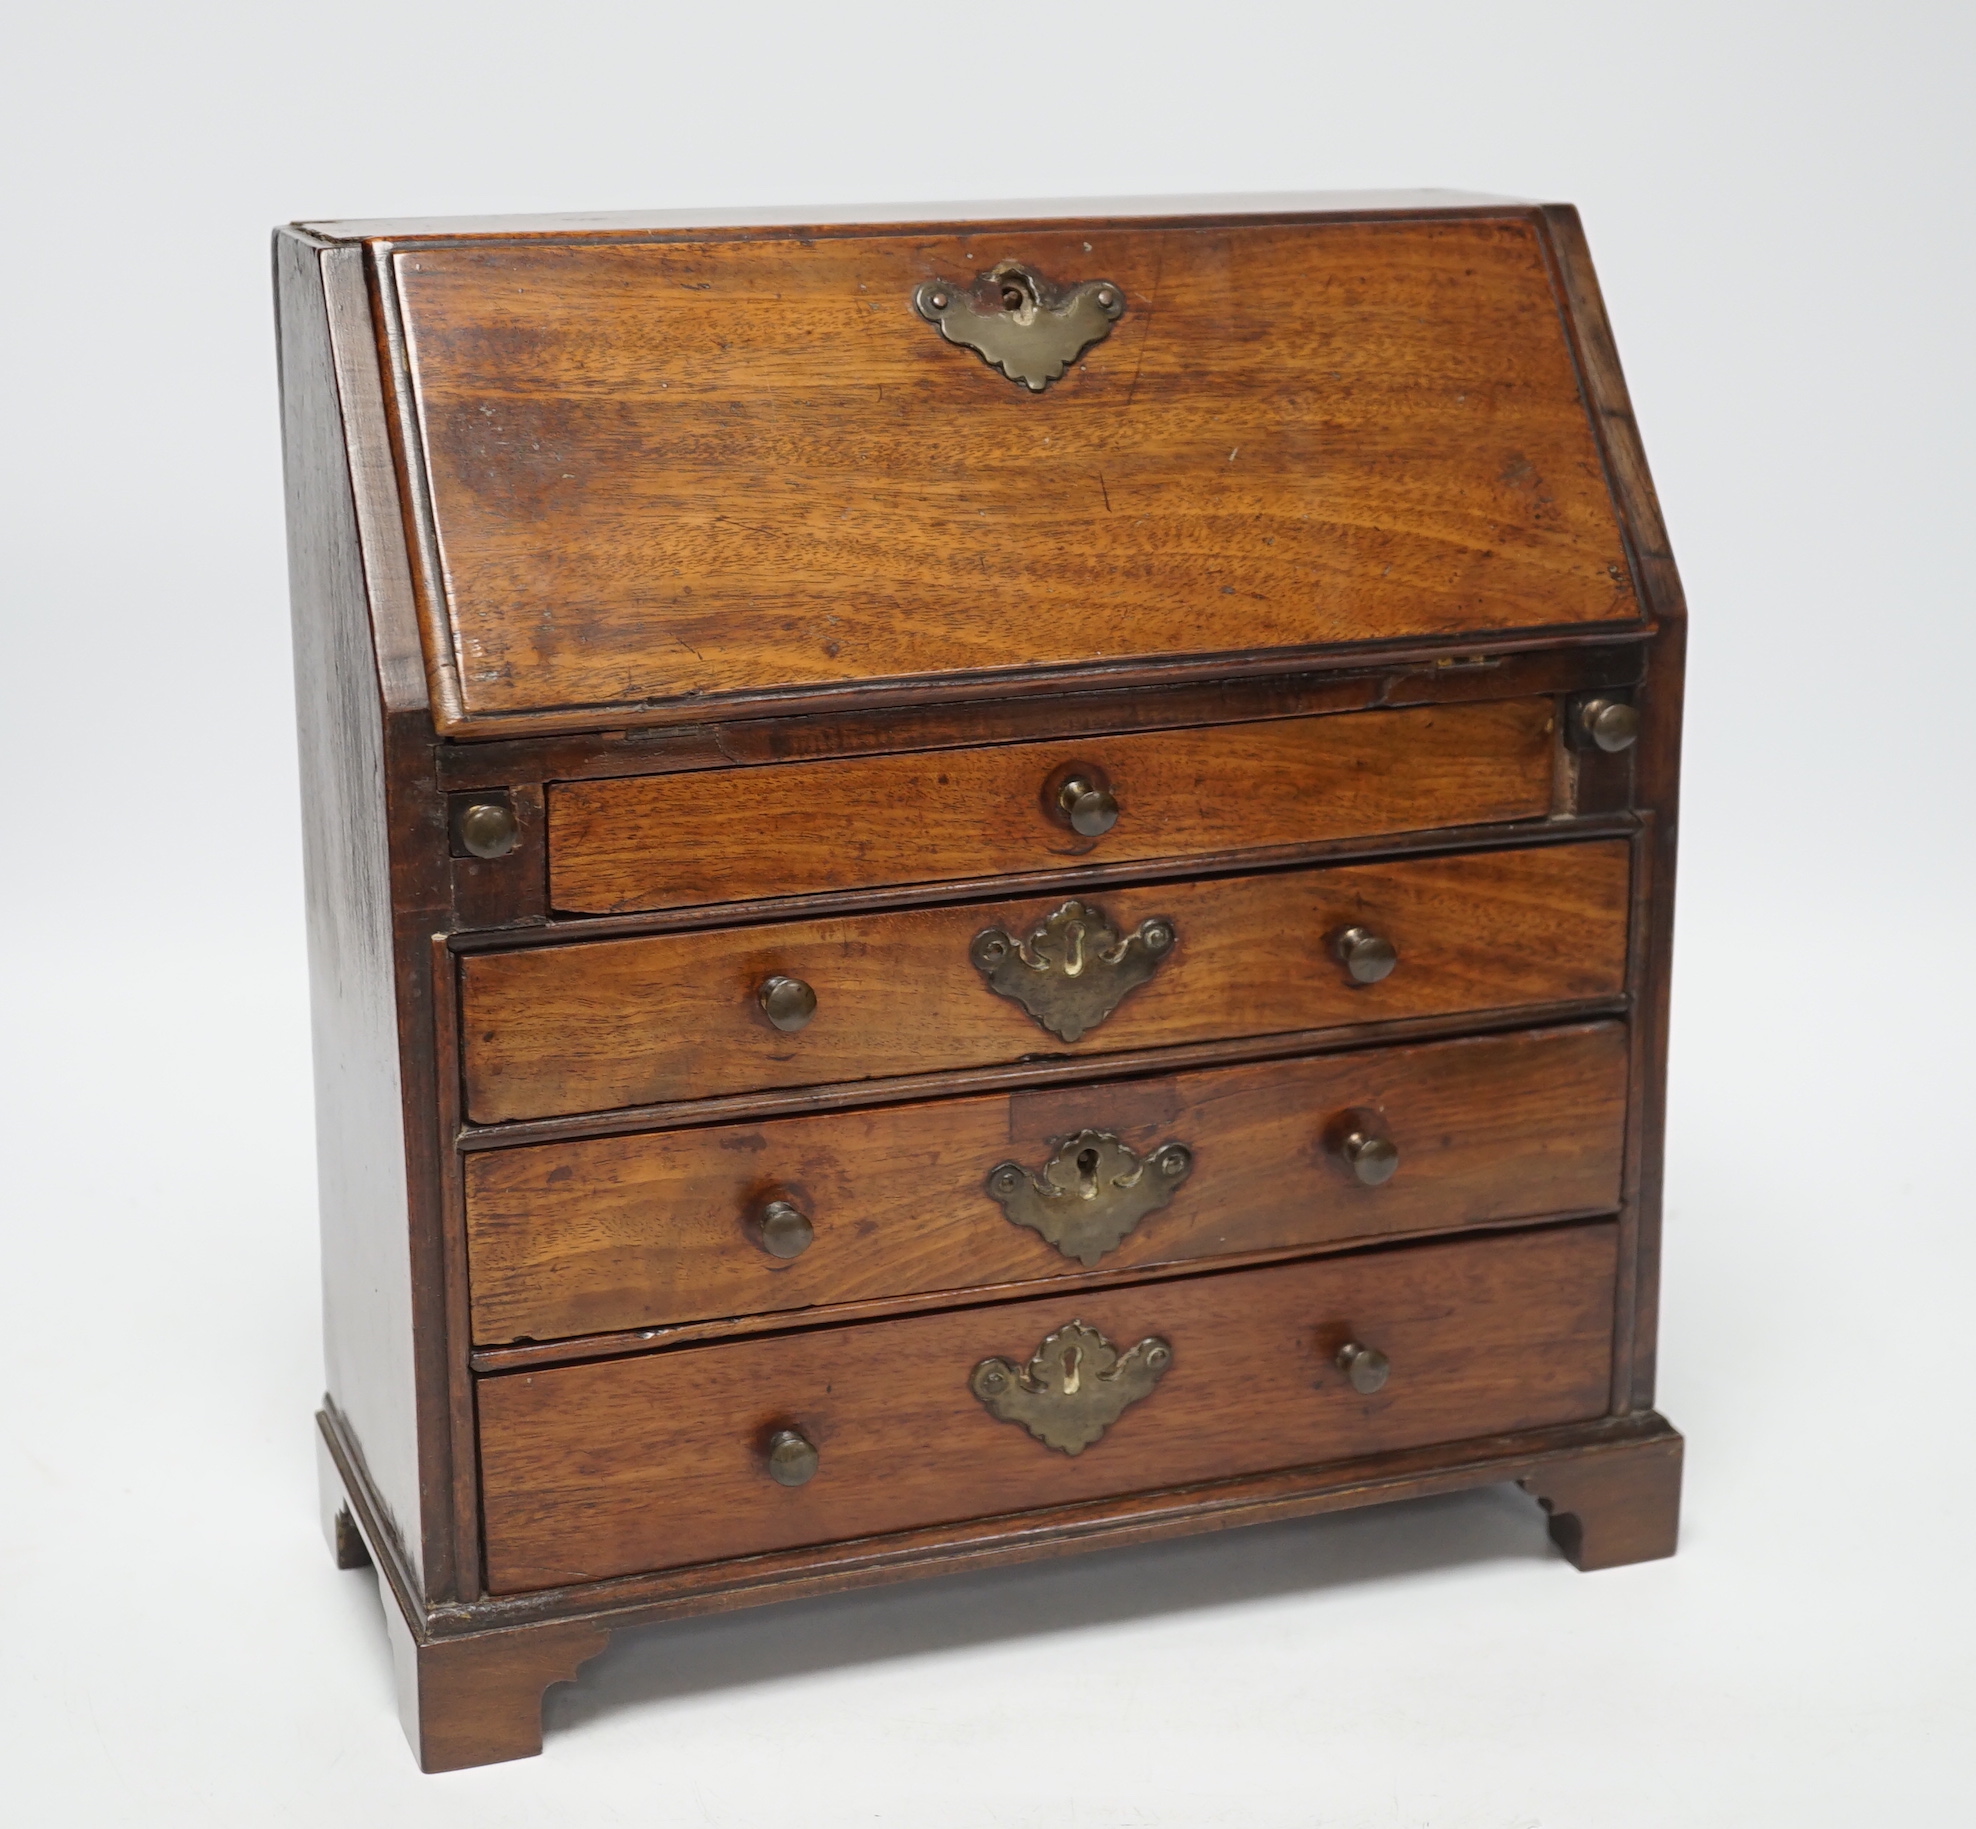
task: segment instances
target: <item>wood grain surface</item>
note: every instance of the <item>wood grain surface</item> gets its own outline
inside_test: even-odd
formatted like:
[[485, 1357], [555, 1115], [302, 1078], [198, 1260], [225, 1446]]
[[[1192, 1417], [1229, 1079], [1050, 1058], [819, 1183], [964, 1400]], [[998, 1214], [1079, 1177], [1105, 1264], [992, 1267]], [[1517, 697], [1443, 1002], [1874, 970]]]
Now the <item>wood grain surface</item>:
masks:
[[1614, 1410], [1652, 1410], [1655, 1400], [1657, 1325], [1675, 890], [1678, 845], [1687, 614], [1684, 594], [1581, 221], [1569, 205], [1547, 205], [1543, 211], [1587, 394], [1600, 425], [1615, 492], [1653, 629], [1645, 678], [1634, 697], [1643, 725], [1634, 753], [1634, 801], [1643, 817], [1634, 1023], [1633, 1112], [1629, 1125], [1628, 1203], [1622, 1219], [1619, 1322], [1615, 1354]]
[[[925, 204], [850, 204], [508, 214], [306, 220], [294, 226], [327, 241], [401, 242], [436, 238], [513, 241], [546, 237], [564, 241], [650, 240], [655, 235], [785, 239], [792, 230], [807, 236], [863, 232], [874, 226], [930, 232], [953, 232], [954, 211], [932, 216]], [[1000, 226], [1011, 221], [1149, 221], [1185, 225], [1237, 216], [1279, 220], [1312, 216], [1408, 219], [1538, 208], [1538, 200], [1515, 195], [1446, 188], [1408, 188], [1074, 198], [989, 201], [969, 205], [968, 222]]]
[[[1055, 224], [974, 231], [655, 242], [462, 244], [397, 251], [389, 265], [430, 498], [435, 604], [427, 625], [443, 725], [493, 729], [503, 717], [598, 706], [689, 708], [726, 695], [1327, 646], [1343, 642], [1637, 624], [1640, 611], [1537, 226], [1507, 211], [1502, 217], [1142, 227]], [[1129, 301], [1118, 325], [1042, 395], [1020, 388], [920, 319], [909, 301], [922, 280], [964, 283], [1011, 256], [1057, 281], [1110, 278]]]
[[[327, 1382], [344, 1502], [381, 1574], [415, 1747], [435, 1767], [530, 1751], [538, 1692], [618, 1625], [1518, 1477], [1545, 1500], [1564, 1550], [1586, 1568], [1667, 1553], [1675, 1544], [1680, 1446], [1652, 1403], [1684, 620], [1679, 583], [1576, 213], [1562, 206], [1418, 198], [1195, 203], [1158, 219], [725, 229], [709, 222], [483, 223], [448, 249], [411, 244], [445, 225], [343, 225], [368, 248], [282, 231], [276, 251], [322, 1147]], [[1073, 1123], [1155, 1145], [1185, 1121], [1201, 1154], [1180, 1196], [1089, 1272], [1006, 1220], [982, 1195], [979, 1153], [1035, 1164]], [[1162, 972], [1072, 1048], [984, 989], [965, 947], [990, 922], [1023, 931], [1068, 895], [1182, 930]], [[1075, 1314], [1126, 1344], [1166, 1327], [1183, 1347], [1162, 1387], [1074, 1463], [989, 1418], [956, 1383], [987, 1352], [1018, 1357]], [[1128, 296], [1120, 324], [1041, 397], [1023, 392], [911, 313], [920, 278], [962, 281], [1009, 254], [1064, 280], [1102, 272]], [[1641, 739], [1623, 758], [1567, 757], [1547, 812], [1453, 813], [1463, 795], [1524, 791], [1511, 706], [1612, 688], [1640, 707]], [[1112, 773], [1122, 823], [1086, 847], [1043, 825], [1029, 766], [1049, 753]], [[1400, 1174], [1363, 1190], [1311, 1146], [1321, 1108], [1348, 1100], [1403, 1136]], [[600, 794], [552, 925], [549, 802], [575, 783], [685, 774], [652, 805]], [[523, 841], [506, 860], [449, 857], [447, 794], [512, 795]], [[759, 1255], [734, 1211], [772, 1186], [809, 1203], [818, 1242], [788, 1264]], [[1395, 1382], [1370, 1402], [1345, 1396], [1321, 1328], [1398, 1340]], [[1346, 918], [1388, 928], [1403, 962], [1382, 986], [1349, 987], [1323, 944]], [[778, 1420], [818, 1435], [824, 1471], [796, 1493], [761, 1478], [758, 1445]], [[796, 1037], [769, 1029], [751, 995], [770, 969], [818, 982], [819, 1019]], [[1352, 768], [1326, 772], [1296, 723], [1323, 715], [1351, 730]], [[967, 879], [915, 860], [974, 849]], [[1299, 799], [1298, 835], [1266, 836]]]
[[[1143, 1157], [1174, 1140], [1193, 1151], [1193, 1170], [1166, 1207], [1149, 1215], [1100, 1261], [1107, 1270], [1617, 1207], [1626, 1092], [1626, 1030], [1612, 1022], [1051, 1090], [477, 1153], [466, 1160], [466, 1196], [476, 1341], [490, 1345], [747, 1314], [785, 1320], [792, 1311], [898, 1295], [1078, 1275], [1085, 1266], [1006, 1215], [985, 1190], [988, 1172], [1008, 1159], [1039, 1172], [1057, 1141], [1087, 1129], [1110, 1131]], [[1350, 1117], [1398, 1146], [1401, 1168], [1378, 1187], [1362, 1186], [1336, 1153], [1336, 1131]], [[757, 1243], [750, 1223], [776, 1199], [794, 1203], [816, 1228], [814, 1242], [797, 1258], [775, 1258]]]
[[[944, 1313], [852, 1329], [815, 1330], [481, 1380], [480, 1402], [488, 1581], [499, 1594], [1225, 1477], [1597, 1416], [1607, 1408], [1615, 1229], [1603, 1223], [1481, 1238]], [[990, 1415], [969, 1391], [970, 1372], [988, 1356], [1024, 1363], [1050, 1332], [1076, 1318], [1099, 1330], [1120, 1352], [1154, 1334], [1170, 1342], [1173, 1362], [1156, 1388], [1074, 1459]], [[764, 1445], [780, 1427], [796, 1427], [820, 1450], [821, 1468], [808, 1485], [784, 1489], [767, 1476]], [[1384, 1351], [1393, 1370], [1377, 1395], [1359, 1396], [1332, 1361], [1347, 1339]]]
[[1354, 662], [1341, 655], [1299, 671], [1251, 675], [1232, 662], [1211, 678], [1132, 687], [1079, 685], [973, 700], [933, 694], [924, 702], [871, 709], [744, 716], [658, 727], [628, 725], [559, 734], [498, 737], [438, 745], [433, 758], [448, 789], [510, 788], [519, 782], [594, 779], [747, 768], [1025, 741], [1055, 741], [1204, 726], [1633, 688], [1640, 683], [1646, 634], [1561, 646], [1491, 649], [1485, 653], [1397, 653], [1385, 647]]
[[1673, 1556], [1677, 1548], [1684, 1453], [1683, 1439], [1670, 1431], [1666, 1436], [1554, 1462], [1519, 1482], [1539, 1500], [1548, 1514], [1549, 1534], [1574, 1566], [1587, 1572]]
[[381, 414], [364, 415], [366, 363], [371, 397], [378, 386], [359, 252], [319, 249], [284, 233], [274, 241], [302, 818], [299, 822], [309, 949], [326, 1380], [333, 1400], [357, 1429], [383, 1517], [419, 1583], [447, 1581], [449, 1520], [432, 1498], [443, 1477], [443, 1406], [436, 1402], [417, 1324], [431, 1292], [406, 1236], [421, 1194], [416, 1139], [425, 1133], [415, 1058], [431, 1024], [407, 1019], [408, 991], [396, 925], [398, 900], [417, 902], [419, 869], [401, 851], [403, 795], [390, 775], [404, 757], [403, 725], [414, 718], [430, 738], [411, 616], [393, 619], [393, 567], [379, 544], [401, 525], [382, 488], [390, 473]]
[[[1012, 1001], [992, 992], [968, 958], [971, 939], [992, 925], [1025, 936], [1061, 901], [974, 904], [468, 955], [459, 961], [467, 1116], [482, 1123], [1050, 1056], [1058, 1057], [1618, 994], [1626, 966], [1628, 851], [1624, 842], [1604, 841], [1107, 890], [1088, 901], [1124, 931], [1153, 916], [1173, 921], [1179, 938], [1155, 975], [1075, 1045], [1061, 1042]], [[1380, 984], [1355, 985], [1329, 953], [1330, 936], [1357, 923], [1391, 938], [1401, 962]], [[819, 998], [816, 1016], [796, 1034], [776, 1031], [759, 1007], [756, 990], [773, 973], [806, 980]]]
[[[1554, 703], [1533, 699], [1289, 720], [1065, 742], [1017, 744], [761, 769], [554, 784], [549, 790], [551, 903], [565, 912], [610, 913], [1046, 868], [1083, 857], [1111, 863], [1543, 816], [1551, 809]], [[1120, 806], [1117, 824], [1101, 836], [1079, 836], [1047, 793], [1073, 774], [1109, 788]]]

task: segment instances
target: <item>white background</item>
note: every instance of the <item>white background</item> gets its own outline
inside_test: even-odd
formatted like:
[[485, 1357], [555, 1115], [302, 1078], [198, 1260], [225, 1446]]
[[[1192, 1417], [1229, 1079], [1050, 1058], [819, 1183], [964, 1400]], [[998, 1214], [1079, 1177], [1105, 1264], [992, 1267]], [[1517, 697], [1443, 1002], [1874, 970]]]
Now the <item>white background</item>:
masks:
[[[7, 1127], [0, 1167], [0, 1792], [24, 1825], [1167, 1825], [1570, 1826], [1947, 1824], [1972, 1820], [1971, 1125], [1971, 176], [1972, 10], [1966, 5], [1129, 4], [697, 5], [88, 5], [20, 9], [6, 32], [5, 543]], [[309, 1418], [320, 1388], [306, 1015], [267, 228], [300, 217], [1441, 184], [1568, 198], [1583, 209], [1693, 609], [1684, 877], [1678, 950], [1662, 1405], [1691, 1436], [1684, 1550], [1673, 1562], [1581, 1578], [1549, 1552], [1534, 1506], [1507, 1490], [624, 1636], [578, 1687], [553, 1692], [543, 1760], [422, 1779], [398, 1736], [374, 1585], [331, 1568], [315, 1530]]]

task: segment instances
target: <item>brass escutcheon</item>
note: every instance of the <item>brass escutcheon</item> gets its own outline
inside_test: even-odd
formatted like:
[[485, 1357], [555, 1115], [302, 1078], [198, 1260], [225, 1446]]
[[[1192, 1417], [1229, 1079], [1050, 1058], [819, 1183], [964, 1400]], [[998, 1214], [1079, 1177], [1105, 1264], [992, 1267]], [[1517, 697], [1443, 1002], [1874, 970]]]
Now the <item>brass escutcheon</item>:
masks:
[[1178, 931], [1168, 917], [1148, 917], [1131, 933], [1121, 936], [1096, 906], [1072, 900], [1059, 907], [1024, 941], [1017, 941], [1001, 928], [986, 929], [972, 940], [969, 956], [992, 990], [1021, 1004], [1040, 1025], [1067, 1042], [1074, 1042], [1106, 1019], [1130, 992], [1147, 981], [1175, 946]]
[[931, 280], [917, 288], [913, 301], [916, 310], [954, 343], [972, 349], [1014, 381], [1038, 394], [1063, 374], [1087, 347], [1104, 338], [1125, 307], [1124, 294], [1112, 281], [1095, 280], [1059, 287], [1018, 261], [1004, 260], [966, 286]]
[[987, 1178], [987, 1191], [1013, 1223], [1034, 1229], [1065, 1255], [1093, 1267], [1149, 1214], [1167, 1205], [1194, 1165], [1192, 1152], [1179, 1142], [1165, 1143], [1144, 1159], [1112, 1133], [1087, 1129], [1061, 1141], [1040, 1171], [1033, 1173], [1012, 1160], [996, 1165]]
[[1025, 1367], [998, 1357], [982, 1361], [971, 1374], [970, 1387], [993, 1417], [1020, 1424], [1047, 1446], [1073, 1456], [1095, 1443], [1130, 1405], [1149, 1394], [1172, 1363], [1172, 1347], [1164, 1338], [1149, 1336], [1121, 1356], [1097, 1330], [1075, 1320], [1047, 1336]]

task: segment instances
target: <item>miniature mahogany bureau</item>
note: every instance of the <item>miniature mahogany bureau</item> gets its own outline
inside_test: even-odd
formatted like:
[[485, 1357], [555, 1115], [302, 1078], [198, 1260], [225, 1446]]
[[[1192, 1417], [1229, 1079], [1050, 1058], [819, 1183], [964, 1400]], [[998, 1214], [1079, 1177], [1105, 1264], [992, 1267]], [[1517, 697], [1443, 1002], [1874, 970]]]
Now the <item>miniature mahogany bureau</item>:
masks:
[[1675, 1544], [1681, 1439], [1651, 1408], [1683, 603], [1578, 220], [1567, 206], [1413, 193], [1134, 207], [951, 222], [587, 217], [293, 226], [275, 241], [304, 792], [326, 1285], [325, 1515], [340, 1562], [379, 1570], [411, 1741], [429, 1771], [538, 1752], [541, 1697], [631, 1623], [1494, 1482], [1521, 1482], [1581, 1569], [1668, 1555]]

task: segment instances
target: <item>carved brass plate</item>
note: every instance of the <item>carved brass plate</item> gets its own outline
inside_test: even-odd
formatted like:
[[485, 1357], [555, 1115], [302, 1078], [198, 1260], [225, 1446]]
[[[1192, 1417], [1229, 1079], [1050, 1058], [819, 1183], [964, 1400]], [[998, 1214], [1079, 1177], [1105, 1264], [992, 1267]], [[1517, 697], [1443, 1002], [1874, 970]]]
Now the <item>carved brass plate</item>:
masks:
[[1180, 1143], [1166, 1143], [1143, 1159], [1112, 1133], [1086, 1129], [1062, 1141], [1040, 1172], [1033, 1174], [1014, 1161], [1001, 1162], [987, 1177], [987, 1191], [1013, 1223], [1034, 1229], [1066, 1255], [1092, 1268], [1149, 1214], [1167, 1205], [1194, 1165], [1192, 1152]]
[[1076, 1320], [1047, 1336], [1027, 1365], [1018, 1367], [999, 1357], [984, 1360], [974, 1370], [969, 1383], [975, 1395], [996, 1419], [1020, 1424], [1045, 1445], [1074, 1456], [1097, 1441], [1128, 1406], [1149, 1394], [1172, 1363], [1172, 1349], [1166, 1339], [1148, 1336], [1121, 1356], [1099, 1332]]
[[1001, 928], [986, 929], [971, 942], [970, 957], [995, 992], [1020, 1003], [1042, 1027], [1072, 1043], [1105, 1020], [1131, 991], [1147, 981], [1173, 948], [1178, 934], [1171, 919], [1150, 916], [1129, 934], [1121, 936], [1097, 907], [1073, 900], [1056, 909], [1025, 941], [1017, 941]]
[[965, 287], [938, 281], [923, 283], [914, 294], [914, 307], [953, 343], [973, 349], [1012, 380], [1038, 393], [1062, 375], [1086, 348], [1105, 337], [1126, 306], [1122, 291], [1110, 281], [1096, 280], [1060, 287], [1018, 262], [1006, 259]]

